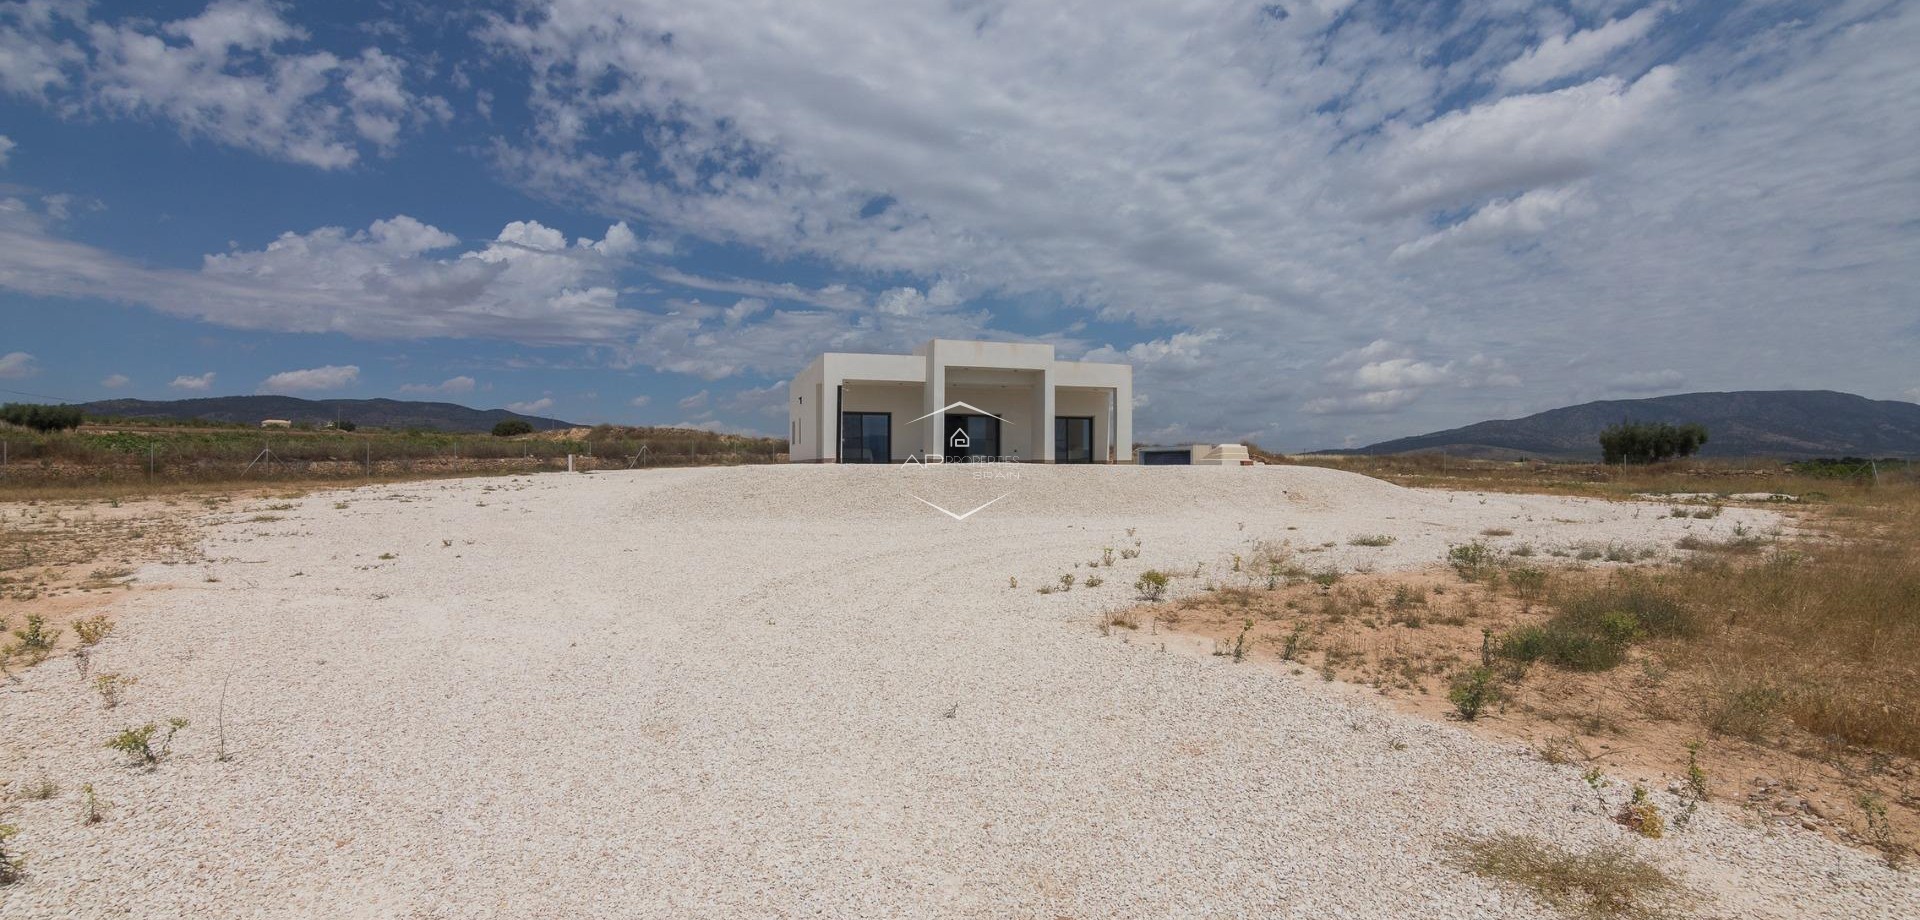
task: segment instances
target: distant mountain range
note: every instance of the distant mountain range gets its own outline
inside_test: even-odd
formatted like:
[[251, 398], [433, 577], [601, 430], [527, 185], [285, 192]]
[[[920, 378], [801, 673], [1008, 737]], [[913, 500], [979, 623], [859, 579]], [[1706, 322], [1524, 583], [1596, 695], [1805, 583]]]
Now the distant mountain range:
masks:
[[1561, 459], [1599, 459], [1598, 436], [1605, 427], [1622, 421], [1702, 423], [1710, 433], [1701, 457], [1920, 457], [1920, 403], [1876, 400], [1834, 391], [1742, 391], [1683, 394], [1642, 399], [1598, 401], [1544, 412], [1514, 420], [1498, 420], [1346, 450], [1328, 450], [1321, 453], [1375, 455], [1432, 452], [1468, 457], [1495, 458], [1543, 457]]
[[134, 399], [116, 399], [86, 403], [79, 406], [88, 416], [174, 420], [204, 419], [209, 421], [255, 424], [268, 418], [322, 424], [341, 419], [363, 426], [403, 429], [412, 428], [456, 432], [489, 432], [498, 421], [524, 419], [537, 430], [577, 427], [570, 422], [498, 409], [481, 410], [450, 403], [372, 399], [366, 400], [344, 399], [312, 400], [284, 396], [256, 395], [159, 401]]

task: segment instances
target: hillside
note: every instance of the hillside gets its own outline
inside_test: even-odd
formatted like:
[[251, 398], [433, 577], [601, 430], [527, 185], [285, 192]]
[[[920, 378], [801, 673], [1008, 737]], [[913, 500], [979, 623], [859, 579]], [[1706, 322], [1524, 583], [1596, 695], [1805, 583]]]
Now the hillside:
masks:
[[321, 424], [344, 418], [358, 425], [399, 429], [417, 428], [452, 432], [484, 432], [503, 420], [524, 419], [538, 430], [575, 427], [563, 420], [519, 414], [505, 409], [481, 410], [450, 403], [375, 399], [343, 399], [311, 400], [272, 394], [160, 401], [133, 399], [104, 400], [79, 405], [83, 412], [94, 417], [189, 420], [198, 418], [210, 421], [255, 424], [266, 418]]
[[1699, 422], [1707, 426], [1711, 437], [1701, 457], [1920, 457], [1920, 403], [1878, 400], [1832, 391], [1740, 391], [1681, 394], [1643, 399], [1598, 401], [1544, 412], [1518, 419], [1487, 421], [1455, 429], [1388, 441], [1353, 450], [1329, 450], [1322, 453], [1377, 455], [1440, 451], [1459, 456], [1598, 459], [1597, 435], [1605, 427], [1625, 420], [1674, 423]]

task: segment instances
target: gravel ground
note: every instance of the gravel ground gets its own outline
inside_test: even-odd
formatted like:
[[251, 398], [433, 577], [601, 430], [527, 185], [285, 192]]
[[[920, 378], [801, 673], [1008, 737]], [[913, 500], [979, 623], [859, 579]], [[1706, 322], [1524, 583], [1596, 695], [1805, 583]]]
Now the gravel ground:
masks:
[[[205, 566], [147, 566], [140, 580], [168, 587], [127, 598], [94, 667], [139, 677], [122, 707], [108, 712], [65, 662], [50, 662], [0, 691], [0, 777], [57, 777], [57, 797], [7, 804], [30, 878], [0, 893], [0, 916], [33, 917], [1544, 917], [1528, 896], [1452, 869], [1442, 854], [1447, 835], [1511, 829], [1582, 847], [1624, 841], [1700, 891], [1701, 917], [1920, 917], [1920, 883], [1811, 833], [1767, 832], [1715, 807], [1666, 840], [1638, 840], [1614, 824], [1576, 769], [1384, 709], [1354, 689], [1159, 647], [1152, 635], [1100, 636], [1097, 613], [1130, 603], [1139, 570], [1213, 565], [1261, 540], [1338, 544], [1315, 557], [1349, 568], [1427, 565], [1489, 526], [1514, 530], [1497, 544], [1667, 546], [1680, 536], [1778, 527], [1766, 512], [1731, 509], [1715, 520], [1668, 518], [1665, 506], [1419, 491], [1323, 469], [756, 467], [431, 482], [312, 494], [272, 522], [228, 512], [210, 532]], [[120, 727], [175, 715], [192, 719], [157, 771], [131, 770], [100, 743]], [[1142, 555], [1103, 570], [1104, 586], [1042, 596], [1032, 588], [1137, 537]], [[81, 825], [79, 785], [91, 781], [108, 807], [102, 824]], [[915, 495], [958, 511], [1011, 494], [962, 523], [915, 501]], [[1351, 535], [1396, 535], [1382, 548], [1348, 547]]]

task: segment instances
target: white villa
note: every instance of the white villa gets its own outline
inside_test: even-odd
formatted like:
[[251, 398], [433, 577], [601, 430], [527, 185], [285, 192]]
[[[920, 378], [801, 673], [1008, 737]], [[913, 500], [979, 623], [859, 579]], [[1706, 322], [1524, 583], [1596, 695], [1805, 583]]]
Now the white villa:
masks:
[[795, 462], [897, 462], [934, 457], [950, 462], [993, 460], [1065, 463], [1133, 463], [1131, 366], [1125, 364], [1056, 361], [1052, 345], [933, 339], [906, 355], [827, 353], [816, 358], [790, 385], [790, 458]]

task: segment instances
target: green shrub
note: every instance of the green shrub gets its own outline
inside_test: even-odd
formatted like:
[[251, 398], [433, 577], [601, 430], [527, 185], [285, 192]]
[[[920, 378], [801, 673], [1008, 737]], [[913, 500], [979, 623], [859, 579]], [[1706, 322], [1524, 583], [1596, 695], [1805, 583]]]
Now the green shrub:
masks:
[[497, 437], [513, 437], [532, 433], [534, 429], [530, 422], [520, 419], [509, 419], [497, 423], [492, 429], [492, 434]]
[[1542, 624], [1518, 628], [1503, 636], [1498, 645], [1499, 656], [1518, 661], [1544, 661], [1569, 670], [1588, 672], [1607, 670], [1623, 662], [1631, 645], [1649, 637], [1689, 636], [1697, 632], [1697, 621], [1687, 609], [1644, 582], [1617, 582], [1561, 600], [1557, 613]]
[[1707, 428], [1698, 424], [1684, 424], [1624, 422], [1604, 429], [1599, 438], [1605, 464], [1615, 464], [1628, 462], [1653, 463], [1679, 457], [1691, 456], [1708, 442]]
[[1167, 574], [1158, 570], [1147, 570], [1140, 575], [1136, 581], [1135, 587], [1142, 598], [1151, 601], [1161, 600], [1165, 595], [1170, 579]]
[[1500, 690], [1496, 676], [1492, 669], [1487, 667], [1474, 667], [1455, 676], [1448, 692], [1448, 698], [1462, 719], [1468, 721], [1474, 721], [1482, 711], [1500, 698]]

